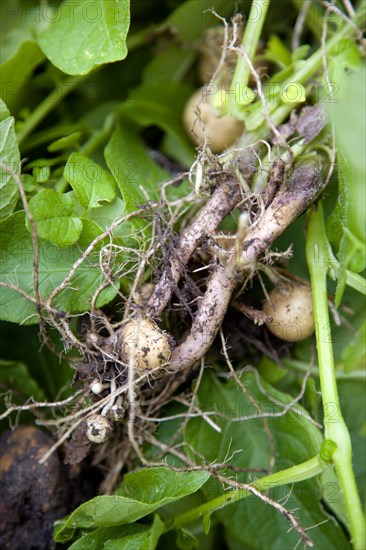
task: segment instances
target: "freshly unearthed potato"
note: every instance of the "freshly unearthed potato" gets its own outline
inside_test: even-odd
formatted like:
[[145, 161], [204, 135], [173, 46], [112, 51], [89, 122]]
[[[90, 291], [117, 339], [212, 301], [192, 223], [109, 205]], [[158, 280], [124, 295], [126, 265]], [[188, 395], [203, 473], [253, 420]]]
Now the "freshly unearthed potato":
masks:
[[86, 419], [86, 437], [90, 442], [99, 444], [105, 442], [108, 438], [112, 431], [112, 425], [109, 420], [105, 417], [99, 414], [95, 414]]
[[[235, 142], [238, 137], [242, 134], [244, 127], [243, 123], [232, 116], [226, 115], [220, 117], [216, 115], [214, 108], [211, 103], [207, 94], [203, 94], [203, 87], [193, 94], [186, 104], [183, 115], [183, 122], [186, 130], [194, 142], [198, 145], [203, 145], [206, 132], [209, 145], [213, 153], [220, 153]], [[200, 120], [198, 120], [197, 113], [198, 109], [200, 113]]]
[[[268, 299], [263, 305], [263, 309], [264, 313], [273, 319], [272, 323], [266, 323], [267, 327], [274, 335], [283, 340], [288, 341], [299, 341], [307, 338], [315, 332], [312, 299], [312, 294], [310, 288], [298, 284], [288, 283], [288, 284], [276, 287], [269, 295], [270, 301]], [[273, 308], [270, 302], [273, 302]]]
[[166, 335], [152, 319], [140, 319], [129, 320], [122, 328], [120, 333], [121, 353], [121, 360], [128, 364], [131, 356], [134, 352], [134, 362], [136, 369], [142, 371], [159, 368], [169, 360], [171, 351], [168, 339]]

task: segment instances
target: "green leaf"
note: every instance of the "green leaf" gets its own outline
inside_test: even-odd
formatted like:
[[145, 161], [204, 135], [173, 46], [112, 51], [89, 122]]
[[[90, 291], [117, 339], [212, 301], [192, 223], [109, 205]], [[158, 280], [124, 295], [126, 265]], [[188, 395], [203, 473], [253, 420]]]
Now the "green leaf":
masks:
[[64, 170], [64, 177], [72, 186], [82, 206], [86, 209], [94, 208], [102, 206], [104, 202], [112, 202], [116, 196], [116, 183], [113, 177], [96, 163], [81, 153], [72, 153], [69, 158]]
[[341, 361], [341, 365], [345, 372], [351, 372], [355, 370], [360, 370], [365, 368], [366, 364], [366, 351], [365, 347], [366, 335], [366, 321], [364, 321], [359, 329], [353, 337], [350, 343], [343, 349], [342, 354]]
[[[14, 128], [14, 117], [8, 116], [9, 112], [4, 102], [0, 99], [1, 118], [0, 125], [0, 162], [17, 175], [20, 175], [20, 156]], [[0, 219], [4, 218], [10, 215], [14, 210], [18, 200], [19, 192], [17, 184], [11, 175], [0, 167], [0, 191], [1, 195], [0, 206]]]
[[0, 77], [1, 87], [0, 94], [9, 107], [10, 111], [14, 113], [24, 99], [24, 95], [26, 91], [25, 87], [34, 70], [44, 59], [44, 55], [35, 41], [25, 40], [19, 47], [15, 55], [0, 65]]
[[[29, 384], [30, 391], [36, 391], [35, 395], [38, 400], [43, 401], [42, 394], [27, 382], [27, 376], [30, 378], [45, 395], [47, 399], [54, 400], [59, 400], [70, 395], [71, 390], [70, 388], [75, 372], [68, 362], [52, 352], [47, 346], [40, 346], [39, 333], [39, 326], [20, 326], [14, 323], [0, 322], [0, 356], [9, 361], [17, 363], [24, 364], [28, 374], [17, 379], [16, 383], [23, 386], [21, 391], [25, 391]], [[56, 333], [51, 333], [48, 334], [56, 349], [63, 351], [63, 347]], [[16, 340], [17, 346], [9, 346], [9, 342], [14, 342]]]
[[266, 47], [265, 54], [266, 59], [273, 61], [277, 64], [282, 68], [289, 66], [292, 62], [291, 52], [284, 44], [278, 36], [272, 35], [269, 39]]
[[59, 193], [51, 189], [44, 189], [29, 201], [29, 207], [37, 227], [38, 236], [47, 240], [60, 247], [67, 247], [77, 242], [80, 236], [83, 226], [81, 219], [73, 215], [74, 213], [74, 202], [69, 195]]
[[7, 106], [1, 98], [0, 99], [0, 122], [1, 122], [5, 119], [10, 116], [10, 112]]
[[[1, 319], [17, 323], [34, 324], [38, 322], [35, 304], [23, 296], [16, 288], [34, 298], [34, 269], [33, 262], [34, 254], [31, 235], [26, 227], [24, 211], [20, 211], [2, 221], [0, 225], [0, 246], [2, 254], [2, 281], [14, 288], [0, 287], [0, 307]], [[70, 313], [79, 313], [89, 311], [91, 301], [95, 292], [105, 280], [99, 266], [99, 259], [98, 246], [95, 251], [79, 266], [72, 278], [69, 285], [58, 295], [53, 304], [57, 309]], [[45, 240], [40, 239], [38, 244], [39, 248], [39, 282], [41, 298], [45, 299], [68, 275], [71, 268], [81, 255], [81, 251], [78, 245], [65, 248], [61, 248]], [[84, 227], [80, 237], [80, 245], [84, 248], [91, 243], [91, 238], [102, 231], [90, 220], [84, 220]], [[110, 301], [115, 297], [117, 290], [110, 285], [99, 294], [96, 307], [100, 307]], [[117, 279], [114, 284], [118, 289], [119, 283]], [[120, 261], [117, 257], [116, 264]], [[120, 263], [125, 260], [121, 258]]]
[[209, 5], [195, 0], [186, 0], [179, 5], [168, 17], [165, 22], [168, 28], [173, 28], [180, 42], [186, 43], [191, 46], [194, 41], [202, 37], [202, 34], [205, 28], [211, 26], [218, 24], [218, 20], [209, 10], [212, 8], [223, 17], [232, 17], [237, 7], [237, 2], [234, 0], [225, 0], [225, 3], [220, 0], [210, 0]]
[[0, 360], [0, 376], [4, 390], [13, 390], [16, 392], [14, 396], [16, 398], [20, 395], [23, 401], [32, 396], [36, 401], [42, 401], [46, 399], [42, 390], [35, 380], [31, 376], [27, 367], [24, 363], [16, 361], [10, 361]]
[[[164, 524], [158, 515], [154, 515], [154, 520], [151, 526], [137, 524], [125, 525], [118, 527], [99, 528], [86, 535], [83, 536], [70, 546], [70, 550], [99, 550], [100, 548], [112, 550], [113, 549], [120, 550], [155, 550], [159, 539], [164, 530]], [[60, 526], [56, 526], [56, 534]]]
[[77, 147], [80, 141], [81, 135], [82, 137], [82, 132], [78, 131], [75, 131], [66, 136], [64, 136], [52, 142], [47, 148], [49, 152], [57, 152], [62, 151], [68, 149]]
[[117, 494], [113, 496], [104, 496], [96, 497], [81, 506], [70, 515], [56, 533], [55, 538], [56, 542], [65, 542], [73, 537], [76, 528], [87, 529], [98, 527], [112, 527], [133, 522], [153, 512], [162, 506], [195, 492], [210, 478], [208, 472], [180, 472], [172, 471], [167, 468], [158, 467], [139, 471], [134, 473], [127, 474], [121, 487]]
[[[105, 158], [108, 166], [118, 184], [124, 200], [126, 214], [135, 211], [142, 205], [146, 203], [146, 196], [142, 190], [146, 190], [145, 191], [150, 200], [158, 200], [160, 185], [163, 181], [169, 179], [169, 174], [158, 165], [149, 155], [141, 140], [130, 126], [126, 124], [116, 127], [105, 149]], [[132, 218], [131, 224], [138, 228], [146, 227], [146, 222], [140, 219]]]
[[342, 164], [347, 187], [349, 206], [347, 224], [347, 229], [362, 243], [366, 243], [366, 212], [364, 206], [366, 202], [366, 190], [365, 186], [366, 172], [366, 161], [364, 153], [366, 145], [366, 129], [363, 122], [366, 116], [366, 90], [364, 84], [366, 76], [366, 69], [349, 76], [346, 80], [340, 94], [338, 102], [329, 106], [334, 121], [338, 145], [343, 155]]
[[362, 502], [364, 502], [366, 497], [366, 396], [366, 386], [365, 381], [357, 381], [340, 380], [338, 383], [338, 388], [341, 410], [351, 436], [352, 446], [352, 458], [353, 466]]
[[199, 548], [199, 543], [198, 539], [187, 529], [183, 528], [178, 531], [177, 536], [176, 542], [177, 546], [180, 550], [195, 550]]
[[[207, 462], [228, 462], [234, 466], [242, 468], [268, 468], [271, 452], [267, 433], [255, 406], [233, 380], [224, 383], [208, 373], [203, 379], [198, 394], [200, 408], [204, 411], [216, 411], [225, 417], [213, 415], [209, 417], [221, 428], [221, 433], [217, 432], [202, 418], [193, 419], [188, 423], [185, 433], [185, 440], [195, 457], [200, 456]], [[320, 450], [322, 439], [320, 431], [306, 418], [307, 412], [296, 404], [297, 415], [292, 410], [281, 416], [272, 416], [284, 410], [277, 403], [287, 404], [293, 400], [290, 396], [280, 392], [261, 380], [268, 398], [259, 389], [252, 373], [247, 373], [240, 378], [247, 391], [268, 415], [268, 425], [272, 435], [275, 452], [275, 472], [298, 464], [316, 455]], [[298, 540], [298, 533], [289, 530], [289, 525], [279, 513], [253, 496], [235, 503], [217, 512], [217, 517], [225, 526], [229, 548], [239, 548], [258, 549], [269, 548], [277, 550], [294, 547]], [[316, 546], [320, 548], [349, 548], [348, 543], [340, 527], [328, 522], [320, 504], [318, 481], [314, 479], [291, 486], [286, 486], [270, 490], [269, 496], [277, 500], [286, 499], [286, 507], [291, 510], [296, 509], [296, 514], [303, 527], [317, 526], [312, 529], [310, 535]], [[202, 489], [207, 499], [212, 499], [224, 493], [221, 485], [211, 478]], [[238, 481], [248, 482], [263, 474], [248, 474], [240, 473], [236, 474]], [[234, 418], [250, 416], [250, 420], [234, 421]], [[232, 475], [229, 468], [226, 475]]]
[[72, 0], [65, 0], [58, 8], [57, 16], [52, 19], [45, 31], [38, 35], [38, 42], [42, 50], [51, 62], [65, 73], [72, 75], [85, 75], [95, 67], [102, 64], [123, 60], [127, 54], [126, 39], [130, 22], [129, 0], [121, 0], [117, 2], [110, 0], [87, 0], [79, 3]]
[[158, 126], [175, 139], [176, 145], [176, 158], [188, 166], [191, 165], [194, 159], [194, 149], [182, 125], [181, 114], [185, 105], [193, 91], [192, 87], [178, 82], [166, 81], [154, 81], [143, 84], [132, 92], [126, 101], [121, 106], [119, 111], [138, 124], [144, 127], [149, 126]]
[[[30, 397], [37, 401], [45, 401], [45, 396], [41, 388], [31, 374], [26, 364], [19, 361], [0, 360], [0, 369], [1, 391], [3, 395], [7, 393], [8, 399], [15, 405], [23, 405]], [[29, 420], [34, 424], [34, 417], [27, 412], [23, 412], [20, 417], [17, 412], [17, 421], [25, 423]], [[0, 403], [0, 413], [4, 413], [7, 409], [3, 398]], [[8, 419], [4, 419], [0, 424], [1, 428], [7, 429], [8, 425]], [[17, 346], [19, 345], [17, 340]]]

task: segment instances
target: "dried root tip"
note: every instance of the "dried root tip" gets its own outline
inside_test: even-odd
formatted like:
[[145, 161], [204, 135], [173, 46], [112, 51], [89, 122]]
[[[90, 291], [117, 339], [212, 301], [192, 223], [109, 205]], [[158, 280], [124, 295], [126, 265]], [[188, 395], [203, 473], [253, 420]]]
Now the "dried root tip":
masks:
[[86, 419], [86, 435], [88, 440], [93, 443], [99, 444], [105, 442], [108, 438], [111, 433], [113, 428], [111, 422], [107, 418], [99, 414], [95, 414]]
[[132, 358], [134, 361], [134, 365], [137, 370], [143, 371], [160, 368], [167, 363], [170, 357], [171, 351], [167, 335], [163, 332], [153, 320], [139, 318], [127, 322], [121, 329], [120, 336], [121, 360], [125, 363], [129, 364]]

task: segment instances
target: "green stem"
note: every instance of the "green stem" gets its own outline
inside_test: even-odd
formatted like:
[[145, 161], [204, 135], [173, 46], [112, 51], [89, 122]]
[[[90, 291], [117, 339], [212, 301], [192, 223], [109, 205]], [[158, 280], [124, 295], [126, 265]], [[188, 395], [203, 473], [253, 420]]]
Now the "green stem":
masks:
[[[270, 2], [270, 0], [258, 0], [252, 3], [252, 5], [246, 26], [241, 46], [251, 61], [254, 59], [256, 52], [259, 40]], [[247, 87], [251, 72], [245, 57], [239, 54], [231, 85], [231, 89], [234, 90], [239, 85], [241, 91]], [[240, 98], [243, 96], [240, 93]]]
[[[325, 470], [328, 464], [320, 460], [320, 455], [317, 455], [309, 460], [300, 464], [262, 478], [251, 484], [256, 490], [267, 490], [271, 488], [303, 481], [320, 474]], [[217, 497], [193, 509], [178, 515], [174, 519], [173, 523], [167, 526], [167, 531], [174, 529], [179, 529], [184, 525], [198, 518], [214, 512], [226, 506], [244, 499], [253, 494], [245, 489], [235, 489]]]
[[349, 521], [352, 540], [355, 549], [360, 550], [364, 549], [365, 534], [364, 519], [362, 509], [352, 465], [352, 451], [350, 435], [341, 412], [338, 395], [330, 330], [327, 289], [327, 273], [330, 266], [327, 258], [328, 242], [325, 231], [322, 206], [320, 202], [317, 211], [313, 210], [309, 218], [307, 233], [306, 252], [312, 287], [314, 316], [315, 320], [320, 383], [323, 403], [325, 438], [332, 440], [337, 446], [333, 458], [343, 494]]
[[76, 87], [85, 79], [85, 75], [81, 76], [75, 76], [66, 79], [62, 82], [34, 109], [30, 115], [24, 122], [17, 133], [18, 142], [20, 146], [28, 136], [49, 113]]
[[[321, 66], [323, 53], [320, 48], [311, 56], [288, 78], [281, 83], [280, 89], [275, 92], [271, 98], [270, 114], [274, 124], [279, 123], [272, 118], [276, 115], [277, 108], [281, 108], [281, 94], [288, 84], [298, 83], [303, 84], [312, 77]], [[337, 32], [337, 33], [326, 42], [326, 54], [329, 55], [343, 38], [351, 31], [355, 32], [351, 24], [344, 24]], [[262, 104], [259, 100], [257, 104], [245, 121], [248, 129], [254, 129], [263, 124], [263, 108]], [[365, 14], [365, 6], [360, 6], [360, 8], [356, 13], [353, 22], [357, 25], [362, 24]], [[291, 110], [298, 105], [293, 102], [290, 106]]]
[[[335, 371], [335, 375], [337, 380], [366, 381], [366, 370], [353, 370], [355, 371], [345, 372]], [[297, 360], [293, 359], [283, 359], [282, 361], [285, 367], [289, 369], [294, 370], [306, 374], [309, 370], [309, 364], [302, 361]], [[315, 364], [311, 371], [311, 375], [320, 378], [320, 373], [319, 369]]]

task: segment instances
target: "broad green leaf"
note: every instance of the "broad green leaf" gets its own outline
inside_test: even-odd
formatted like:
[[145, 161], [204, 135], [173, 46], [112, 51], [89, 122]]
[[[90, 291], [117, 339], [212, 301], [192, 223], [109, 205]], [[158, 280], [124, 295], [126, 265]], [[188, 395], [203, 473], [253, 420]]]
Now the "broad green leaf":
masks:
[[178, 81], [182, 80], [191, 67], [194, 61], [195, 53], [186, 49], [182, 49], [179, 45], [172, 43], [169, 47], [160, 52], [156, 55], [152, 59], [143, 70], [143, 79], [146, 83], [149, 82], [162, 80], [167, 81]]
[[15, 110], [20, 106], [26, 92], [25, 86], [34, 70], [44, 59], [44, 55], [35, 41], [26, 40], [22, 43], [14, 56], [0, 65], [0, 80], [1, 84], [0, 95], [8, 105], [10, 110], [15, 114]]
[[176, 152], [175, 157], [187, 166], [191, 165], [194, 159], [194, 149], [183, 127], [181, 118], [183, 109], [193, 91], [190, 86], [177, 82], [169, 81], [165, 81], [161, 80], [146, 83], [135, 89], [121, 106], [119, 111], [138, 124], [142, 126], [158, 126], [168, 134], [173, 136], [176, 142]]
[[[366, 145], [366, 130], [364, 122], [366, 115], [366, 90], [364, 84], [366, 76], [366, 69], [350, 75], [346, 80], [339, 96], [339, 101], [329, 106], [334, 121], [338, 146], [343, 154], [342, 166], [347, 187], [348, 197], [348, 210], [347, 229], [363, 244], [366, 240], [366, 212], [364, 206], [366, 202], [366, 189], [365, 185], [366, 175], [366, 159], [364, 153]], [[360, 265], [360, 270], [364, 269]]]
[[366, 337], [366, 321], [364, 321], [359, 329], [353, 337], [350, 343], [342, 350], [342, 354], [340, 363], [345, 372], [351, 372], [354, 370], [359, 370], [366, 369], [366, 351], [365, 347]]
[[31, 376], [27, 367], [24, 363], [16, 361], [10, 361], [0, 360], [0, 377], [3, 387], [2, 391], [12, 390], [15, 392], [14, 397], [19, 402], [19, 397], [24, 400], [32, 396], [35, 400], [40, 401], [45, 399], [44, 393], [35, 380]]
[[289, 50], [278, 36], [273, 35], [269, 38], [265, 52], [265, 58], [277, 64], [282, 68], [286, 67], [292, 63], [292, 59], [290, 50]]
[[[38, 322], [35, 304], [15, 289], [17, 288], [34, 298], [34, 271], [33, 260], [34, 254], [31, 235], [27, 229], [24, 211], [20, 211], [5, 219], [0, 225], [0, 240], [2, 256], [2, 281], [14, 288], [0, 287], [0, 309], [1, 319], [17, 323], [34, 324]], [[58, 295], [53, 304], [57, 309], [70, 313], [79, 313], [89, 311], [91, 301], [95, 292], [105, 280], [99, 266], [99, 255], [97, 247], [94, 252], [88, 256], [76, 271], [69, 285]], [[67, 277], [71, 268], [82, 254], [79, 245], [61, 248], [48, 241], [40, 239], [38, 244], [39, 248], [39, 277], [40, 295], [44, 300]], [[97, 225], [90, 220], [85, 220], [83, 232], [80, 236], [80, 244], [85, 247], [90, 244], [92, 235], [101, 233]], [[109, 286], [100, 293], [97, 300], [97, 308], [113, 300], [116, 294], [116, 289]], [[125, 260], [116, 258], [116, 264], [120, 263]], [[120, 286], [117, 279], [114, 286]], [[85, 231], [86, 237], [82, 238]]]
[[[105, 543], [104, 548], [106, 550], [153, 550], [157, 547], [158, 541], [164, 530], [164, 524], [161, 520], [158, 515], [155, 515], [153, 523], [151, 527], [145, 527], [135, 534], [124, 536], [114, 540], [110, 540]], [[137, 524], [133, 526], [136, 529], [143, 527]]]
[[[20, 156], [14, 128], [14, 117], [8, 116], [9, 112], [4, 102], [0, 99], [1, 114], [0, 129], [0, 161], [8, 170], [20, 176]], [[11, 174], [4, 170], [0, 166], [0, 191], [1, 195], [0, 204], [0, 219], [4, 218], [10, 215], [14, 210], [18, 200], [19, 192], [17, 184]]]
[[61, 247], [67, 247], [77, 242], [80, 236], [83, 226], [81, 219], [74, 215], [74, 203], [71, 197], [51, 189], [44, 189], [29, 201], [29, 207], [37, 227], [38, 236], [49, 241], [54, 244]]
[[[30, 397], [37, 401], [45, 401], [45, 396], [41, 388], [32, 376], [26, 364], [19, 361], [5, 360], [0, 359], [0, 369], [1, 391], [3, 395], [7, 394], [7, 399], [14, 405], [23, 405]], [[34, 416], [27, 412], [23, 412], [20, 416], [17, 412], [17, 418], [18, 422], [25, 423], [29, 422], [34, 423]], [[7, 429], [9, 425], [9, 419], [4, 419], [0, 424], [0, 429]], [[0, 414], [6, 411], [5, 399], [0, 400]], [[16, 417], [14, 413], [13, 419]], [[19, 345], [17, 340], [17, 346]]]
[[[198, 393], [200, 408], [205, 411], [216, 411], [227, 417], [216, 415], [209, 417], [221, 428], [221, 433], [217, 432], [201, 417], [188, 422], [184, 438], [192, 451], [209, 463], [213, 461], [228, 462], [234, 466], [242, 468], [268, 468], [270, 456], [270, 444], [263, 422], [259, 415], [255, 406], [233, 380], [224, 383], [208, 373], [203, 379]], [[246, 389], [265, 413], [269, 413], [268, 424], [272, 435], [275, 452], [275, 472], [302, 462], [318, 454], [322, 441], [321, 432], [306, 418], [307, 412], [297, 404], [298, 415], [291, 411], [281, 416], [270, 416], [279, 413], [283, 410], [275, 401], [286, 404], [292, 401], [291, 397], [274, 389], [262, 380], [262, 384], [271, 401], [259, 390], [252, 373], [247, 373], [240, 378]], [[289, 531], [289, 525], [279, 513], [253, 496], [224, 508], [215, 514], [225, 527], [229, 548], [268, 549], [280, 550], [294, 547], [300, 538], [293, 530]], [[271, 490], [268, 495], [277, 500], [284, 499], [286, 508], [292, 510], [296, 509], [296, 515], [304, 528], [316, 525], [309, 534], [318, 548], [349, 548], [348, 543], [340, 527], [330, 522], [322, 523], [327, 520], [318, 497], [319, 489], [317, 480], [310, 480], [290, 487], [286, 486]], [[211, 479], [202, 489], [207, 499], [212, 499], [222, 494], [223, 488], [215, 480]], [[239, 474], [238, 481], [248, 482], [260, 474]], [[233, 419], [250, 415], [250, 420], [235, 421]], [[226, 475], [231, 475], [229, 468]]]
[[45, 31], [38, 35], [38, 42], [43, 52], [53, 64], [67, 74], [76, 75], [85, 75], [95, 67], [102, 64], [123, 60], [127, 54], [126, 39], [130, 22], [129, 0], [121, 0], [117, 3], [113, 0], [85, 0], [79, 3], [72, 0], [65, 0], [57, 9], [57, 15], [52, 19]]
[[[218, 24], [218, 20], [210, 11], [211, 7], [218, 12], [220, 16], [229, 18], [233, 16], [237, 7], [237, 2], [234, 0], [225, 0], [225, 3], [220, 0], [211, 0], [207, 3], [194, 0], [187, 0], [179, 5], [168, 17], [165, 21], [166, 26], [173, 28], [180, 41], [191, 46], [193, 42], [201, 37], [205, 28]], [[243, 8], [250, 5], [249, 1], [245, 0]]]
[[72, 153], [69, 158], [64, 170], [64, 177], [72, 186], [82, 206], [86, 209], [94, 208], [102, 206], [104, 202], [112, 202], [116, 196], [116, 183], [113, 177], [104, 169], [86, 156], [80, 153]]
[[[106, 162], [109, 168], [118, 184], [125, 203], [125, 214], [133, 212], [146, 203], [147, 195], [151, 201], [159, 199], [159, 191], [161, 183], [170, 178], [169, 174], [164, 170], [153, 160], [144, 146], [142, 141], [131, 126], [127, 124], [123, 124], [116, 127], [104, 151]], [[141, 219], [133, 218], [130, 223], [137, 228], [146, 227], [146, 222]]]
[[122, 525], [133, 522], [151, 513], [165, 505], [197, 491], [207, 480], [210, 475], [206, 472], [176, 472], [163, 467], [158, 467], [127, 474], [121, 487], [116, 495], [96, 497], [82, 505], [69, 516], [58, 530], [55, 536], [56, 542], [65, 542], [73, 537], [76, 528], [85, 529]]
[[[155, 515], [152, 526], [137, 524], [125, 525], [117, 527], [99, 528], [83, 536], [70, 546], [70, 550], [98, 550], [102, 548], [111, 550], [113, 549], [120, 550], [154, 550], [164, 529], [164, 525], [158, 515]], [[55, 535], [59, 528], [56, 523]]]
[[1, 98], [0, 99], [0, 122], [1, 122], [5, 119], [10, 116], [10, 112], [7, 106]]
[[[70, 386], [75, 372], [68, 362], [52, 352], [45, 345], [41, 346], [39, 336], [39, 326], [20, 326], [16, 324], [2, 321], [0, 325], [0, 357], [17, 364], [24, 364], [28, 374], [20, 376], [16, 381], [23, 393], [29, 387], [36, 399], [43, 401], [43, 392], [47, 399], [58, 400], [68, 396], [72, 390]], [[58, 333], [49, 331], [48, 335], [57, 350], [63, 351], [63, 345], [60, 341]], [[29, 377], [37, 387], [28, 382]], [[8, 344], [16, 341], [16, 346]]]

